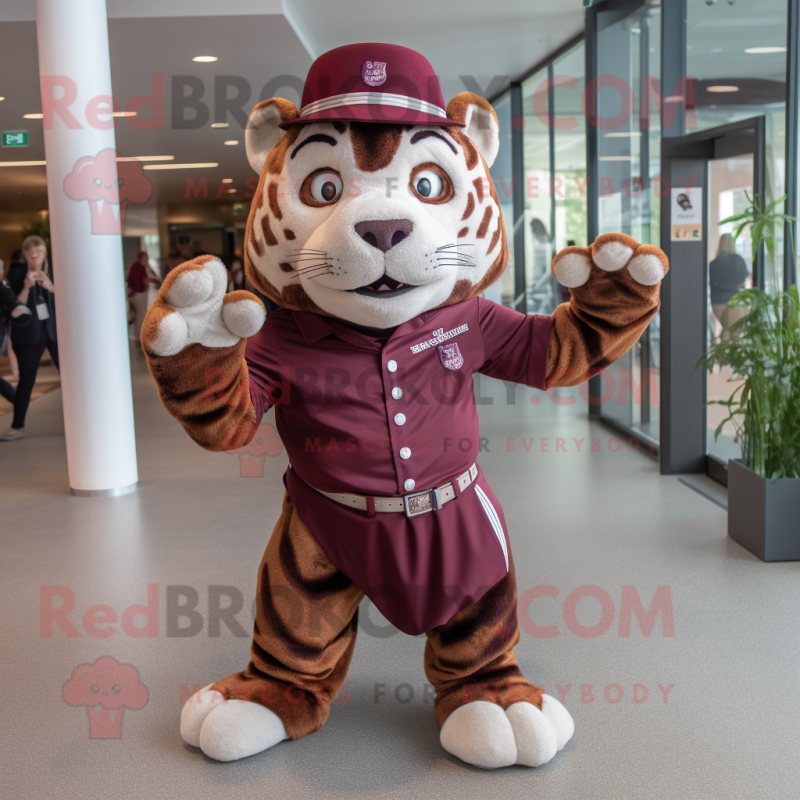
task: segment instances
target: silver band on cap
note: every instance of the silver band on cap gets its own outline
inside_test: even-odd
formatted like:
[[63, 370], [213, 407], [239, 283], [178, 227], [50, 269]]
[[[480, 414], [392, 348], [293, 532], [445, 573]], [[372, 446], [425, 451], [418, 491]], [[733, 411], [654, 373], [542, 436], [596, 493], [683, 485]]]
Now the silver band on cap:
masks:
[[305, 105], [300, 111], [300, 117], [335, 108], [352, 105], [374, 105], [394, 107], [418, 111], [441, 117], [447, 118], [446, 111], [439, 106], [413, 97], [389, 93], [375, 92], [358, 92], [337, 95]]

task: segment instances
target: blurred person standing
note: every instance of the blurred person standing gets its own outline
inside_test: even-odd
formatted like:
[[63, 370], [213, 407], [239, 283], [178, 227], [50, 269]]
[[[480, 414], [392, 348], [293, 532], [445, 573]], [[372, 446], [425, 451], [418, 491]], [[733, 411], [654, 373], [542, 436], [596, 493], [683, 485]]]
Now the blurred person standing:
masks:
[[20, 376], [14, 403], [14, 413], [11, 427], [7, 433], [0, 437], [0, 441], [12, 441], [24, 437], [25, 418], [43, 353], [46, 348], [58, 370], [59, 366], [55, 317], [54, 285], [51, 277], [45, 242], [40, 236], [29, 236], [23, 241], [22, 250], [25, 264], [13, 264], [9, 271], [9, 285], [18, 302], [29, 309], [31, 314], [12, 320], [14, 346], [19, 363]]
[[[11, 290], [0, 282], [0, 354], [2, 356], [9, 343], [8, 330], [11, 319], [18, 319], [24, 315], [30, 317], [31, 313], [27, 306], [22, 305]], [[16, 390], [13, 385], [4, 379], [0, 377], [0, 395], [13, 405], [16, 395]], [[0, 270], [4, 264], [0, 259]]]
[[[19, 380], [19, 365], [18, 360], [14, 351], [11, 339], [11, 327], [10, 324], [7, 331], [6, 352], [11, 370], [10, 383], [17, 384]], [[11, 253], [9, 268], [9, 273], [18, 264], [25, 269], [25, 262], [22, 255], [22, 248], [17, 248]]]
[[722, 327], [722, 335], [733, 324], [744, 315], [745, 310], [740, 308], [728, 309], [727, 304], [735, 294], [743, 288], [750, 274], [745, 261], [741, 256], [735, 253], [733, 236], [728, 232], [720, 236], [718, 250], [716, 258], [710, 262], [709, 269], [710, 294], [713, 313]]
[[148, 276], [148, 256], [146, 251], [140, 251], [137, 255], [137, 259], [130, 268], [126, 279], [128, 290], [128, 298], [134, 310], [134, 317], [133, 321], [136, 343], [140, 346], [140, 337], [142, 324], [148, 307], [148, 284], [150, 280]]

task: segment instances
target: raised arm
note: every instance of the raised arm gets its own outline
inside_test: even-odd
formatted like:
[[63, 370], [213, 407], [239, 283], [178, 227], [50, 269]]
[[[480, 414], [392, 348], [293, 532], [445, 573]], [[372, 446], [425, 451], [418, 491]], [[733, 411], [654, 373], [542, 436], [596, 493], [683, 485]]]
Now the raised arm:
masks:
[[168, 274], [144, 320], [141, 336], [142, 345], [164, 406], [181, 424], [192, 439], [206, 449], [216, 451], [235, 449], [248, 443], [254, 436], [259, 424], [250, 394], [247, 366], [244, 357], [246, 338], [255, 334], [265, 322], [265, 311], [262, 303], [252, 293], [241, 291], [226, 294], [227, 272], [223, 264], [212, 256], [203, 256], [181, 265]]
[[554, 278], [571, 290], [571, 301], [558, 306], [552, 316], [552, 325], [548, 349], [545, 388], [578, 385], [604, 369], [627, 352], [637, 341], [658, 309], [660, 282], [669, 269], [667, 256], [658, 247], [639, 244], [629, 236], [619, 233], [610, 233], [599, 236], [590, 247], [568, 247], [557, 254], [551, 265]]

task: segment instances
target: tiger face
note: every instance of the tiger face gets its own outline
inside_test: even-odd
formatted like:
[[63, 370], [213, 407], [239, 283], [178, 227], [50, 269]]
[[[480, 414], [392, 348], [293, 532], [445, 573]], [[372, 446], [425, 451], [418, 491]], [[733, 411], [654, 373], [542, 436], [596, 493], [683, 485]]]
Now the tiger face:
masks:
[[501, 275], [507, 263], [507, 243], [498, 197], [488, 169], [498, 150], [498, 124], [492, 107], [480, 97], [466, 93], [451, 100], [447, 117], [467, 123], [464, 128], [423, 125], [403, 126], [378, 123], [322, 122], [289, 127], [285, 133], [277, 125], [298, 115], [294, 105], [278, 98], [258, 105], [251, 115], [246, 134], [248, 158], [261, 177], [249, 216], [246, 237], [246, 267], [251, 282], [282, 307], [317, 312], [373, 328], [391, 328], [432, 309], [462, 301], [483, 291]]

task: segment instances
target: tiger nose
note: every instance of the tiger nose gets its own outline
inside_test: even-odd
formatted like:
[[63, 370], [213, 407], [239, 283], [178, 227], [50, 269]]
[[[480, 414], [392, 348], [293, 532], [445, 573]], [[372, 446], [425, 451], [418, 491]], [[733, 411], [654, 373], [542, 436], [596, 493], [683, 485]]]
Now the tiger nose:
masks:
[[359, 222], [354, 226], [357, 234], [366, 242], [384, 253], [405, 239], [413, 231], [413, 221], [406, 219], [393, 219], [391, 220], [372, 220]]

